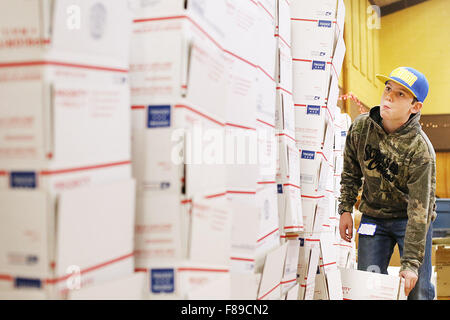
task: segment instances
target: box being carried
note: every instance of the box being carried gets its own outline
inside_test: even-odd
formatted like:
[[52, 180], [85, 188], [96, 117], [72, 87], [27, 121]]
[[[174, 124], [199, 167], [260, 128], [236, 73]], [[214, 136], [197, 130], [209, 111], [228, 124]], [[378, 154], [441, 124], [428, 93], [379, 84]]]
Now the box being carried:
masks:
[[407, 297], [404, 294], [404, 281], [401, 277], [350, 269], [346, 269], [340, 268], [342, 284], [343, 296], [344, 300], [406, 300]]

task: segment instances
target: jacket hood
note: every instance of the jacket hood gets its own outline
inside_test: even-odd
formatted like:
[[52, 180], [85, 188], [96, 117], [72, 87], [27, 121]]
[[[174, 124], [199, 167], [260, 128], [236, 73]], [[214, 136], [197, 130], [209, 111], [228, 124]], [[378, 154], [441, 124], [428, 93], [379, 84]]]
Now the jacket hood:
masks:
[[[409, 133], [415, 134], [421, 130], [420, 119], [421, 113], [419, 112], [415, 114], [411, 114], [407, 122], [405, 123], [399, 128], [391, 134], [396, 135], [403, 135]], [[374, 106], [369, 112], [369, 118], [374, 121], [376, 125], [384, 134], [388, 133], [383, 129], [382, 120], [380, 113], [380, 106]]]

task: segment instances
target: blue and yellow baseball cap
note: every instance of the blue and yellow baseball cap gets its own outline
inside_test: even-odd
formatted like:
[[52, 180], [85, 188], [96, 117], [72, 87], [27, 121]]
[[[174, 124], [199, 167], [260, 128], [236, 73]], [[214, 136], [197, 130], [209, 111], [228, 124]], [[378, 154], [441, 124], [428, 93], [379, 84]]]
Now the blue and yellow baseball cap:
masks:
[[429, 86], [428, 82], [426, 78], [423, 74], [416, 70], [412, 68], [408, 67], [398, 67], [391, 72], [389, 76], [378, 74], [375, 76], [384, 83], [390, 80], [399, 84], [403, 86], [416, 97], [419, 102], [423, 102], [428, 94]]

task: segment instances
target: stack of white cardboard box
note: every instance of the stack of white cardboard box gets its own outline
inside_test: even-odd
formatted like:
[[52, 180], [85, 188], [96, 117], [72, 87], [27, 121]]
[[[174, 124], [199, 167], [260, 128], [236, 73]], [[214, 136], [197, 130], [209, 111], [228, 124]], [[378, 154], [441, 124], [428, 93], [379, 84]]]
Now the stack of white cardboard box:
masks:
[[73, 298], [74, 290], [83, 299], [84, 287], [96, 289], [96, 285], [127, 288], [114, 297], [124, 298], [133, 291], [133, 297], [142, 297], [142, 275], [134, 275], [133, 243], [135, 183], [131, 176], [128, 64], [130, 18], [126, 1], [86, 0], [32, 1], [17, 0], [0, 2], [0, 258], [0, 297], [5, 298]]
[[276, 180], [277, 143], [275, 133], [275, 70], [276, 40], [274, 36], [276, 1], [218, 1], [210, 2], [191, 0], [183, 1], [136, 3], [132, 30], [131, 73], [133, 175], [137, 181], [136, 240], [136, 270], [147, 273], [151, 298], [214, 299], [257, 299], [262, 270], [268, 253], [280, 246]]
[[293, 94], [295, 113], [295, 136], [300, 155], [300, 180], [304, 229], [300, 239], [300, 248], [298, 274], [300, 286], [299, 299], [342, 299], [342, 293], [340, 289], [340, 276], [337, 267], [337, 259], [335, 242], [336, 210], [335, 183], [334, 179], [335, 169], [334, 165], [335, 133], [336, 123], [341, 114], [337, 105], [338, 93], [338, 80], [345, 52], [345, 45], [343, 39], [343, 30], [345, 9], [343, 1], [330, 0], [310, 1], [297, 0], [291, 3], [291, 16], [293, 71]]

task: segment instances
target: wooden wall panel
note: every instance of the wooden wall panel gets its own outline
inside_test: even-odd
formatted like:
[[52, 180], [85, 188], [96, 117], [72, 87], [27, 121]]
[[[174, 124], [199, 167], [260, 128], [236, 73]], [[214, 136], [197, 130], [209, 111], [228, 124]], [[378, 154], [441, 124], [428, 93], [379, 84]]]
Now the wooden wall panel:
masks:
[[436, 196], [443, 198], [450, 198], [450, 152], [437, 152], [436, 155]]

